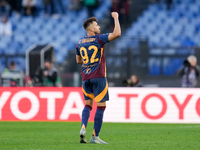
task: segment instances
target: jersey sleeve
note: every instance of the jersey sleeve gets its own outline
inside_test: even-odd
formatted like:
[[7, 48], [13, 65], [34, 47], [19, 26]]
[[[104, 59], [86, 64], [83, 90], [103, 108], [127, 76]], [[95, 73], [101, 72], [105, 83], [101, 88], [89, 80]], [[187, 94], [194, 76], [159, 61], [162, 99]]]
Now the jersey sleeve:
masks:
[[78, 48], [78, 43], [76, 46], [76, 55], [80, 55], [80, 52]]
[[109, 34], [109, 33], [105, 34], [99, 34], [98, 36], [99, 40], [103, 41], [105, 43], [109, 42], [108, 38]]

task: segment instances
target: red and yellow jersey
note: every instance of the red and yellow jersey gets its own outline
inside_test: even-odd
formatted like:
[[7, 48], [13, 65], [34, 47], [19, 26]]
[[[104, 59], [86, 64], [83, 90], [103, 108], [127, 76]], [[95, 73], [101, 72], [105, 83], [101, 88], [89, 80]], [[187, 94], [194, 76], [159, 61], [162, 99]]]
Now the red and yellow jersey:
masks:
[[85, 37], [80, 39], [76, 47], [76, 55], [80, 55], [82, 59], [83, 63], [81, 72], [82, 78], [83, 82], [84, 81], [89, 79], [106, 77], [106, 67], [104, 51], [104, 44], [108, 42], [109, 42], [108, 37], [109, 34], [97, 34], [94, 36], [85, 36]]

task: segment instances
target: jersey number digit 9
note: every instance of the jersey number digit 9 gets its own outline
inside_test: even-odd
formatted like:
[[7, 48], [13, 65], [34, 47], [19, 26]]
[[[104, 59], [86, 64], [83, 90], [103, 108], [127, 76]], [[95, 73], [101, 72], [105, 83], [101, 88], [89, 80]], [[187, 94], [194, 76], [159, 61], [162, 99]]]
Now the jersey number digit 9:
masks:
[[[98, 48], [94, 45], [90, 45], [92, 46], [89, 46], [88, 50], [94, 50], [94, 51], [90, 59], [90, 63], [94, 63], [100, 60], [98, 59], [100, 58], [95, 58], [98, 51]], [[80, 49], [80, 53], [83, 60], [83, 63], [86, 64], [89, 62], [89, 59], [87, 51], [85, 47], [81, 47]], [[83, 54], [84, 51], [84, 56]]]

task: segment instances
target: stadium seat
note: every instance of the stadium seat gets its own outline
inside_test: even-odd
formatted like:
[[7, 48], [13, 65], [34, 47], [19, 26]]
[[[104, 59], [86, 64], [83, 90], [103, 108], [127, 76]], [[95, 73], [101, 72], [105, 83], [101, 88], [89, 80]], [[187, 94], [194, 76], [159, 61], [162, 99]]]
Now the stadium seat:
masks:
[[182, 67], [183, 59], [178, 58], [174, 58], [170, 59], [171, 58], [165, 58], [163, 62], [163, 66], [164, 64], [163, 69], [164, 67], [163, 71], [164, 75], [172, 75], [176, 74], [177, 71], [180, 67], [181, 65]]
[[2, 73], [6, 66], [5, 62], [5, 58], [1, 57], [0, 58], [0, 75]]
[[[181, 44], [185, 46], [189, 46], [196, 44], [198, 44], [197, 40], [192, 41], [194, 42], [192, 45], [191, 39], [187, 41], [182, 42], [181, 39], [179, 42], [177, 39], [174, 45], [173, 38], [176, 36], [181, 36], [181, 34], [183, 34], [191, 38], [193, 37], [195, 33], [195, 26], [196, 22], [199, 22], [196, 20], [196, 16], [200, 10], [200, 6], [199, 8], [200, 2], [195, 0], [193, 1], [187, 1], [183, 0], [185, 1], [174, 1], [174, 5], [172, 9], [169, 11], [165, 10], [166, 6], [163, 3], [159, 4], [151, 4], [144, 12], [142, 16], [138, 18], [137, 22], [132, 25], [132, 35], [138, 36], [141, 35], [145, 37], [150, 38], [150, 46], [156, 46], [154, 45], [161, 46], [170, 45], [177, 46]], [[160, 45], [160, 40], [157, 40], [160, 38], [155, 38], [155, 33], [158, 37], [160, 33], [164, 33], [164, 37], [162, 45]], [[144, 27], [147, 23], [149, 25], [145, 27]], [[167, 32], [172, 34], [169, 34], [166, 36]], [[152, 16], [153, 18], [154, 16], [153, 21], [152, 20]], [[186, 19], [181, 19], [184, 17]], [[131, 35], [131, 33], [128, 34]]]

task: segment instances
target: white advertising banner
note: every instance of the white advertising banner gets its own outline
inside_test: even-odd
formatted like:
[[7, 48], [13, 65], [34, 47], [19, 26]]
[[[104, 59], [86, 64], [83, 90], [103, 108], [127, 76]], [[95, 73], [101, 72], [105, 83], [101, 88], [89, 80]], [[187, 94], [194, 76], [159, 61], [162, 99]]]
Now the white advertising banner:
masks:
[[110, 88], [109, 91], [110, 97], [110, 101], [109, 101], [106, 109], [104, 121], [111, 122], [133, 122], [156, 123], [200, 123], [200, 89], [196, 88]]
[[[107, 103], [107, 106], [104, 115], [104, 122], [126, 122], [149, 123], [200, 123], [200, 89], [196, 88], [109, 88], [109, 95], [110, 99]], [[11, 88], [4, 88], [0, 87], [0, 121], [81, 121], [81, 115], [84, 104], [84, 99], [81, 87], [70, 87], [56, 88], [50, 87], [46, 88], [42, 87], [30, 88], [25, 87]], [[96, 108], [95, 102], [88, 121], [93, 121], [94, 119]]]

